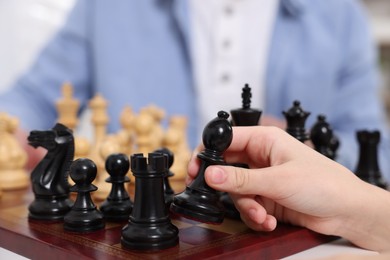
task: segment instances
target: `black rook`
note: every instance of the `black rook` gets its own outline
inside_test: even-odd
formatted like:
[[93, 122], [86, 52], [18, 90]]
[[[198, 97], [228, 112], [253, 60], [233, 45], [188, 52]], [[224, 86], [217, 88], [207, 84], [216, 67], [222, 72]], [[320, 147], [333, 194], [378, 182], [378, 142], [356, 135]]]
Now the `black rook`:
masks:
[[172, 247], [178, 244], [178, 228], [171, 223], [167, 209], [164, 200], [164, 196], [163, 179], [167, 171], [168, 165], [167, 156], [160, 153], [150, 153], [148, 159], [141, 154], [136, 154], [131, 156], [131, 169], [135, 178], [135, 192], [133, 209], [129, 218], [128, 224], [123, 228], [121, 242], [124, 247], [135, 250], [159, 250]]
[[380, 131], [373, 131], [361, 130], [356, 132], [356, 136], [359, 143], [359, 158], [355, 173], [358, 177], [367, 182], [382, 188], [387, 189], [387, 184], [383, 179], [381, 173], [378, 161], [378, 145], [380, 141]]

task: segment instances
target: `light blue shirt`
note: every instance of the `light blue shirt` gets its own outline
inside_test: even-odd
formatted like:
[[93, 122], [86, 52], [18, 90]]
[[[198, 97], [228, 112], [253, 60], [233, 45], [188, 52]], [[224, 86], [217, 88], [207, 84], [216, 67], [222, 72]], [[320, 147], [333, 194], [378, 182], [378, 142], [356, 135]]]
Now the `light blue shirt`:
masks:
[[[119, 0], [78, 0], [65, 25], [45, 48], [29, 71], [4, 95], [0, 97], [0, 109], [19, 117], [23, 126], [28, 129], [47, 129], [52, 127], [57, 117], [55, 103], [61, 95], [61, 86], [64, 81], [70, 81], [75, 87], [75, 95], [85, 107], [88, 100], [99, 91], [109, 102], [110, 125], [109, 132], [119, 129], [119, 115], [125, 105], [129, 105], [136, 111], [145, 106], [152, 103], [165, 109], [168, 115], [178, 114], [187, 115], [189, 119], [189, 137], [193, 147], [200, 139], [196, 134], [197, 122], [195, 92], [192, 82], [190, 47], [190, 27], [186, 0], [142, 0], [137, 1]], [[362, 8], [355, 0], [281, 0], [272, 37], [266, 75], [266, 103], [263, 112], [283, 119], [282, 112], [291, 107], [294, 100], [300, 100], [303, 108], [311, 113], [307, 121], [308, 129], [314, 124], [318, 114], [324, 114], [341, 141], [337, 159], [352, 170], [356, 167], [358, 148], [355, 131], [363, 129], [378, 129], [382, 133], [380, 165], [383, 173], [390, 181], [389, 153], [385, 115], [379, 96], [378, 70], [375, 49]]]

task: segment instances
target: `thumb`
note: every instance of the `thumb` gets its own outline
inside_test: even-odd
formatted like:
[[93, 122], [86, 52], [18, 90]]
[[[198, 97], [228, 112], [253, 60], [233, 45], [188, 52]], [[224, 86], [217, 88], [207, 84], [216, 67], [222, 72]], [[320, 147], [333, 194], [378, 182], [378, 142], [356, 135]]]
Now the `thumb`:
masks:
[[235, 194], [248, 195], [253, 194], [265, 196], [272, 199], [275, 199], [281, 195], [280, 180], [275, 176], [277, 169], [278, 166], [258, 169], [251, 169], [229, 166], [214, 166], [206, 167], [205, 176], [205, 180], [209, 186], [217, 190]]

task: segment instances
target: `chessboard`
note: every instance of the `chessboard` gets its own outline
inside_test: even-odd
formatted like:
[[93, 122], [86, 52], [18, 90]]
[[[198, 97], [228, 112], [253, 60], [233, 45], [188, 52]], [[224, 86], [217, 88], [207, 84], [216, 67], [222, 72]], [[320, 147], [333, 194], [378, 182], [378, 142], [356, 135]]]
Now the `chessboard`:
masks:
[[54, 256], [58, 259], [109, 259], [214, 259], [218, 258], [231, 259], [241, 258], [250, 259], [278, 259], [336, 239], [336, 237], [322, 235], [303, 228], [280, 224], [277, 229], [271, 232], [256, 232], [247, 228], [243, 222], [226, 218], [222, 224], [214, 225], [197, 222], [177, 216], [172, 216], [172, 223], [179, 228], [179, 245], [165, 250], [149, 252], [130, 250], [122, 247], [120, 241], [122, 228], [126, 223], [114, 223], [106, 222], [105, 229], [89, 233], [75, 233], [64, 231], [62, 222], [40, 222], [28, 220], [28, 206], [33, 199], [33, 194], [30, 188], [4, 192], [0, 202], [0, 246], [16, 253], [32, 259], [49, 259]]

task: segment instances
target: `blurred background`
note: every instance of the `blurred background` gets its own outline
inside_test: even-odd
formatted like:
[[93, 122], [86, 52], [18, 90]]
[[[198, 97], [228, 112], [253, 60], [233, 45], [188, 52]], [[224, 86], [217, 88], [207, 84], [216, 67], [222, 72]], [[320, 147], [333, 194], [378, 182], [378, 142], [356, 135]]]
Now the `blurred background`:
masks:
[[34, 59], [37, 53], [52, 35], [57, 28], [63, 23], [66, 14], [75, 2], [74, 0], [0, 0], [0, 92], [8, 88], [12, 83], [30, 64]]
[[[27, 68], [43, 45], [63, 22], [67, 12], [74, 5], [75, 0], [0, 0], [0, 93], [8, 88], [15, 79]], [[382, 71], [382, 75], [383, 97], [388, 109], [390, 116], [390, 8], [390, 0], [363, 0], [362, 2], [366, 7], [372, 27], [373, 34], [376, 40], [380, 57], [380, 63]]]
[[390, 119], [390, 0], [364, 0], [363, 2], [367, 9], [371, 24], [374, 36], [376, 40], [379, 51], [380, 57], [380, 63], [382, 71], [384, 97], [389, 117]]

